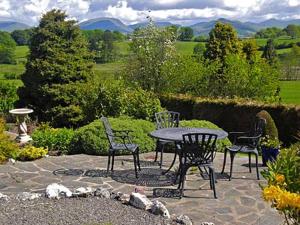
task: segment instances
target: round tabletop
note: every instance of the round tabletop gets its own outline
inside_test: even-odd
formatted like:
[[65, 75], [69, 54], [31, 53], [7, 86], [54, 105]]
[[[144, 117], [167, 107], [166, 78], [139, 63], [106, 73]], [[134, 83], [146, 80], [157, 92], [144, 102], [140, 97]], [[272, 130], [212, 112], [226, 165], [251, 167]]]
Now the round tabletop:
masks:
[[208, 133], [215, 134], [218, 136], [217, 139], [222, 139], [227, 137], [228, 135], [228, 133], [221, 129], [200, 128], [194, 128], [180, 127], [177, 127], [173, 128], [165, 128], [156, 130], [151, 132], [150, 135], [150, 136], [154, 138], [166, 140], [171, 141], [183, 141], [183, 137], [181, 137], [185, 134], [192, 133]]

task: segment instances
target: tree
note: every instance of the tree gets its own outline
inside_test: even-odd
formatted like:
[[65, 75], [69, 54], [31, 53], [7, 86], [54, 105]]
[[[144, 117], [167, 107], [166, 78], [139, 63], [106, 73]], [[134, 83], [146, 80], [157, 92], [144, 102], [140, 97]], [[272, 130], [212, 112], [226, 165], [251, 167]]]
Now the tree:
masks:
[[96, 62], [103, 63], [111, 62], [115, 60], [116, 56], [116, 50], [114, 44], [114, 36], [112, 32], [108, 30], [106, 30], [103, 34], [103, 38], [99, 46], [98, 51], [96, 51]]
[[292, 37], [292, 38], [296, 38], [300, 37], [300, 26], [294, 25], [295, 24], [291, 24], [287, 26], [284, 30], [287, 34], [288, 35]]
[[179, 33], [178, 40], [183, 41], [191, 41], [194, 35], [193, 33], [193, 29], [190, 27], [182, 27], [179, 29]]
[[0, 63], [10, 64], [14, 64], [16, 62], [15, 59], [15, 53], [16, 45], [15, 41], [11, 38], [10, 34], [6, 32], [0, 31]]
[[65, 13], [59, 10], [52, 10], [44, 14], [41, 19], [38, 27], [34, 29], [29, 48], [30, 52], [25, 73], [21, 76], [24, 86], [17, 91], [20, 98], [19, 106], [33, 108], [35, 113], [40, 121], [48, 121], [54, 126], [58, 127], [67, 126], [79, 126], [83, 119], [82, 108], [80, 108], [79, 91], [79, 87], [87, 82], [88, 78], [92, 75], [92, 55], [88, 50], [87, 43], [75, 21], [71, 20], [66, 20], [67, 16]]
[[275, 64], [277, 61], [277, 55], [274, 44], [273, 39], [269, 39], [267, 42], [266, 46], [264, 48], [263, 55], [262, 53], [262, 58], [265, 58], [270, 65]]
[[239, 40], [238, 39], [237, 33], [234, 29], [230, 24], [225, 24], [218, 22], [217, 21], [214, 28], [210, 31], [209, 36], [208, 42], [206, 44], [206, 49], [205, 56], [207, 59], [214, 60], [220, 60], [223, 62], [227, 55], [234, 54], [239, 54], [241, 51], [241, 45]]
[[199, 61], [201, 61], [204, 57], [205, 49], [205, 45], [202, 43], [197, 43], [194, 47], [193, 52], [193, 56]]
[[247, 60], [251, 61], [252, 60], [257, 56], [258, 50], [257, 52], [258, 48], [256, 41], [254, 39], [250, 39], [248, 40], [244, 40], [242, 43], [242, 50], [245, 55]]
[[170, 77], [172, 74], [171, 70], [175, 55], [175, 45], [176, 37], [170, 29], [166, 28], [159, 28], [154, 25], [151, 20], [147, 27], [135, 30], [132, 36], [131, 51], [131, 55], [127, 61], [125, 78], [130, 83], [140, 86], [142, 89], [159, 93], [164, 92], [170, 85], [172, 83]]
[[27, 29], [25, 30], [14, 30], [11, 34], [12, 38], [14, 39], [18, 46], [19, 45], [27, 45], [29, 44], [29, 40], [31, 36], [32, 32], [32, 29]]

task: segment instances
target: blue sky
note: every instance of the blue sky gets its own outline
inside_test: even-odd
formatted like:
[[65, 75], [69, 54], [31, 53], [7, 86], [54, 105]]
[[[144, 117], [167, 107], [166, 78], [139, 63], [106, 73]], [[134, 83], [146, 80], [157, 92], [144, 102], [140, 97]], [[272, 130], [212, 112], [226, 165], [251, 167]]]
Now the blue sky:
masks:
[[251, 21], [256, 22], [272, 18], [281, 19], [300, 19], [300, 0], [0, 0], [0, 20], [10, 20], [22, 22], [32, 25], [36, 25], [41, 15], [51, 9], [56, 8], [63, 9], [69, 14], [70, 18], [81, 21], [93, 18], [104, 17], [112, 17], [117, 18], [126, 24], [130, 24], [145, 21], [149, 14], [155, 21], [168, 21], [180, 24], [191, 24], [197, 22], [210, 20], [218, 18], [237, 19], [243, 21]]

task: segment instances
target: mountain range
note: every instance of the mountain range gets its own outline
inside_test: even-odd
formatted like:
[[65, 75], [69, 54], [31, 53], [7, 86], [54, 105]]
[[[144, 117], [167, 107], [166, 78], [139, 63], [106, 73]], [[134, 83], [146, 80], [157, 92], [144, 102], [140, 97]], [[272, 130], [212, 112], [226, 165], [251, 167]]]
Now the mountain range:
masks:
[[[283, 28], [290, 24], [300, 25], [300, 19], [292, 20], [283, 20], [271, 19], [257, 23], [251, 22], [243, 22], [236, 20], [231, 20], [220, 18], [221, 19], [204, 22], [200, 22], [189, 26], [194, 30], [194, 35], [207, 35], [214, 26], [216, 22], [220, 21], [221, 22], [230, 24], [234, 26], [240, 36], [250, 36], [259, 30], [268, 27], [274, 27]], [[133, 32], [137, 28], [144, 27], [148, 24], [146, 22], [138, 23], [131, 25], [127, 25], [122, 22], [118, 19], [114, 18], [97, 18], [84, 21], [79, 23], [80, 28], [84, 30], [88, 30], [99, 29], [105, 30], [118, 31], [124, 33], [129, 33]], [[10, 21], [0, 21], [0, 30], [2, 30], [10, 32], [16, 29], [25, 29], [31, 26], [22, 23]], [[164, 27], [173, 25], [180, 26], [180, 25], [169, 23], [171, 22], [164, 22], [158, 21], [154, 23], [160, 27]]]

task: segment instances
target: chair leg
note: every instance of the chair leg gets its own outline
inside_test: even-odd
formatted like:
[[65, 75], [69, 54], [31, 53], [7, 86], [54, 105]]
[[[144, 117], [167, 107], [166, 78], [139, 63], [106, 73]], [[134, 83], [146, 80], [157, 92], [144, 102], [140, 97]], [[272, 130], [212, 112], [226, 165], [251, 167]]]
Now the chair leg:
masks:
[[186, 173], [188, 169], [189, 168], [182, 168], [181, 171], [179, 183], [178, 189], [180, 189], [180, 199], [184, 194], [184, 186]]
[[138, 178], [137, 167], [137, 161], [135, 153], [133, 151], [132, 155], [133, 154], [134, 165], [135, 173], [136, 178]]
[[224, 152], [224, 156], [223, 165], [221, 173], [222, 175], [224, 172], [226, 163], [227, 153], [228, 150], [225, 148]]
[[159, 147], [160, 149], [160, 144], [158, 140], [157, 140], [156, 144], [156, 148], [155, 152], [156, 150], [154, 162], [157, 162], [158, 155]]
[[256, 160], [256, 167], [257, 177], [258, 181], [260, 179], [259, 176], [258, 163], [258, 156], [259, 155], [255, 154]]
[[112, 160], [111, 171], [113, 171], [114, 167], [114, 163], [115, 153], [114, 151], [112, 154]]
[[251, 169], [251, 153], [248, 153], [249, 161], [249, 172], [251, 173], [252, 172]]
[[231, 180], [233, 167], [233, 163], [236, 152], [231, 152], [230, 150], [230, 156], [231, 162], [230, 169], [229, 182]]
[[214, 194], [214, 198], [217, 199], [216, 191], [215, 184], [216, 182], [215, 177], [215, 173], [213, 168], [210, 168], [211, 177], [211, 181]]
[[141, 171], [140, 163], [139, 152], [139, 147], [137, 150], [137, 158], [138, 170]]
[[111, 155], [110, 149], [108, 153], [108, 158], [107, 171], [107, 176], [109, 172], [110, 163]]

